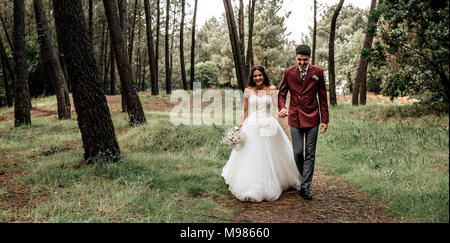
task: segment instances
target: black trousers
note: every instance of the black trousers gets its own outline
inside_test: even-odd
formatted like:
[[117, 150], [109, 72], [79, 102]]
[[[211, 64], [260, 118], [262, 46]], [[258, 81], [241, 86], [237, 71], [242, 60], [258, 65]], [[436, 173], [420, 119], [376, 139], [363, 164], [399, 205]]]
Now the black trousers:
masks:
[[290, 127], [291, 134], [293, 145], [294, 156], [298, 169], [300, 173], [301, 189], [309, 189], [312, 182], [314, 172], [315, 164], [315, 159], [317, 140], [318, 138], [319, 126], [311, 128], [307, 128], [297, 129], [299, 128]]

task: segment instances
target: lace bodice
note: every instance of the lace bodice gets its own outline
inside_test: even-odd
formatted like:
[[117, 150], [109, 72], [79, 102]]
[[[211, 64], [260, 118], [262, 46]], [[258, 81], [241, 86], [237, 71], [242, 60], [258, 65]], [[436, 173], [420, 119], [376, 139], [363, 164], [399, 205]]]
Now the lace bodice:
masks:
[[259, 94], [252, 90], [247, 90], [244, 95], [248, 98], [248, 118], [268, 118], [272, 117], [278, 120], [278, 110], [277, 97], [278, 95], [277, 90], [265, 90], [258, 92]]

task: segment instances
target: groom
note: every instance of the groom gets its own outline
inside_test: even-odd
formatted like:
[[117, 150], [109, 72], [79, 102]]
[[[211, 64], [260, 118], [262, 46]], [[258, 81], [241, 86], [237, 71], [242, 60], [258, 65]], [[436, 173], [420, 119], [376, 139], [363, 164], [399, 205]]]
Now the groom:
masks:
[[[300, 196], [306, 200], [312, 200], [310, 189], [314, 171], [316, 147], [319, 130], [323, 134], [327, 131], [329, 119], [327, 96], [327, 92], [324, 78], [323, 69], [309, 64], [311, 53], [311, 48], [307, 45], [299, 45], [296, 50], [297, 65], [286, 69], [284, 72], [278, 98], [279, 116], [282, 118], [289, 116], [288, 120], [292, 137], [294, 154], [295, 160], [300, 173], [300, 179], [301, 183]], [[286, 98], [289, 90], [290, 95], [289, 111], [286, 110]], [[320, 99], [318, 104], [316, 96]]]

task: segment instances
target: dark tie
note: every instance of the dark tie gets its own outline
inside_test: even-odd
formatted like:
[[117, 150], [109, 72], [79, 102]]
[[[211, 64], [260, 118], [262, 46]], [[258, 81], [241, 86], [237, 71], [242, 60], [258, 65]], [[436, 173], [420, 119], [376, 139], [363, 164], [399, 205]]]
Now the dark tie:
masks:
[[306, 69], [301, 70], [303, 69], [300, 70], [300, 75], [303, 82], [306, 76]]

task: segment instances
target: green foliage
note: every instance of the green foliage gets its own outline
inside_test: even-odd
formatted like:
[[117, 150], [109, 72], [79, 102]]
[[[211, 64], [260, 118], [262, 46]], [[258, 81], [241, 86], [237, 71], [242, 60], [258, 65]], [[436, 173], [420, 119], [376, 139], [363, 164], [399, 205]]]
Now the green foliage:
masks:
[[388, 95], [393, 98], [399, 96], [407, 94], [412, 94], [430, 91], [439, 95], [443, 101], [448, 103], [449, 99], [449, 45], [448, 41], [449, 29], [449, 1], [420, 1], [416, 0], [410, 1], [403, 0], [399, 1], [384, 1], [379, 10], [382, 17], [379, 24], [380, 35], [382, 39], [378, 44], [375, 52], [378, 65], [382, 66], [385, 71], [385, 81], [383, 85], [383, 94]]
[[206, 61], [208, 62], [203, 62], [196, 65], [195, 70], [195, 82], [201, 82], [202, 86], [202, 87], [207, 88], [218, 85], [219, 71], [219, 70], [215, 63], [210, 61]]
[[256, 3], [255, 14], [253, 48], [254, 50], [255, 64], [259, 64], [265, 66], [267, 69], [267, 73], [273, 84], [278, 86], [281, 82], [282, 74], [285, 68], [287, 68], [287, 62], [291, 59], [295, 61], [295, 46], [289, 46], [288, 44], [285, 21], [290, 16], [291, 12], [283, 12], [282, 8], [284, 0], [261, 0]]
[[[360, 59], [368, 21], [368, 11], [349, 5], [344, 5], [337, 20], [336, 29], [335, 49], [336, 85], [344, 87], [344, 94], [350, 93], [353, 83], [352, 81], [356, 73], [356, 68]], [[331, 18], [337, 5], [335, 5], [325, 8], [322, 14], [322, 18], [318, 21], [317, 34], [316, 65], [322, 66], [326, 72], [328, 69], [329, 38]], [[379, 90], [378, 83], [376, 82], [369, 83], [380, 78], [378, 70], [369, 65], [367, 73], [373, 79], [368, 79], [368, 86], [372, 91]], [[370, 53], [365, 53], [366, 57]], [[309, 32], [312, 34], [312, 30]]]
[[[296, 43], [289, 43], [287, 37], [285, 21], [291, 12], [284, 13], [281, 8], [283, 5], [284, 0], [261, 0], [256, 3], [253, 39], [253, 47], [255, 64], [265, 65], [269, 77], [274, 85], [280, 85], [283, 70], [290, 65], [295, 65], [295, 51]], [[223, 14], [222, 18], [217, 19], [213, 17], [207, 21], [199, 31], [197, 39], [198, 48], [197, 55], [197, 62], [203, 62], [210, 61], [216, 64], [219, 71], [219, 86], [233, 87], [237, 87], [233, 58], [226, 19]], [[245, 18], [245, 42], [247, 45], [248, 37], [248, 19]], [[237, 11], [235, 11], [235, 16], [237, 19]]]

